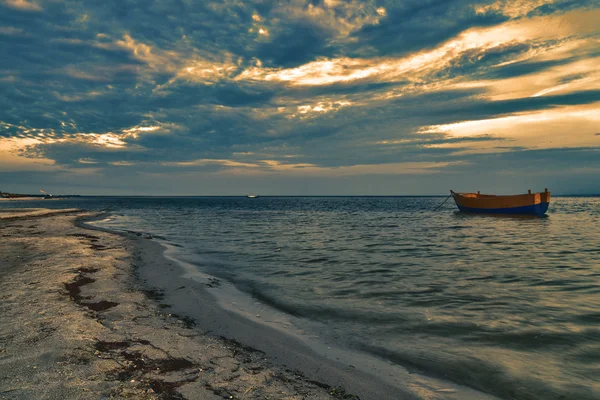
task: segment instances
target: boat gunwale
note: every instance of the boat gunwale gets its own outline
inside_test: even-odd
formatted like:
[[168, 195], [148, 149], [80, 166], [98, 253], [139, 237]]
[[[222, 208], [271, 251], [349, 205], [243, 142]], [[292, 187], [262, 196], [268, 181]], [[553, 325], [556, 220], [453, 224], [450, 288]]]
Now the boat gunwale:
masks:
[[[523, 196], [538, 195], [536, 194], [542, 195], [551, 192], [536, 192], [520, 194], [506, 195], [499, 195], [483, 194], [471, 192], [455, 192], [451, 190], [451, 192], [454, 197], [459, 196], [465, 198], [474, 199], [487, 198], [500, 199], [507, 198], [511, 198]], [[472, 195], [475, 197], [466, 196], [464, 195]]]

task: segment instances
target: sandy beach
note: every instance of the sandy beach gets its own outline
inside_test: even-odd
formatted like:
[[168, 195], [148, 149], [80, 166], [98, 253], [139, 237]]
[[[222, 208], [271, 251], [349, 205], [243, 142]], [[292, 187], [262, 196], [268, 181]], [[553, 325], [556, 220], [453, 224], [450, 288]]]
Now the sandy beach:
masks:
[[145, 290], [133, 280], [135, 240], [104, 232], [92, 232], [74, 225], [76, 218], [91, 217], [89, 213], [67, 210], [58, 211], [0, 212], [0, 252], [2, 259], [0, 286], [1, 299], [0, 326], [0, 399], [92, 399], [109, 398], [172, 399], [268, 398], [301, 399], [353, 398], [341, 388], [331, 387], [324, 383], [311, 381], [297, 372], [273, 365], [262, 352], [243, 346], [236, 342], [201, 333], [193, 328], [194, 321], [174, 315], [157, 303], [160, 293]]

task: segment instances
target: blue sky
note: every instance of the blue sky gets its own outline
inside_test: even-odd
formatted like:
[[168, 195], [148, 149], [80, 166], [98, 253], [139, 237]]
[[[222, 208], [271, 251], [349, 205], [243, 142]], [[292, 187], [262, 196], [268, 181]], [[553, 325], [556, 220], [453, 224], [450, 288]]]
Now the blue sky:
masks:
[[600, 6], [593, 0], [494, 0], [477, 2], [457, 0], [192, 1], [136, 0], [0, 0], [0, 191], [100, 194], [129, 194], [230, 195], [251, 193], [292, 195], [301, 194], [443, 194], [450, 190], [518, 193], [547, 187], [556, 193], [600, 193]]

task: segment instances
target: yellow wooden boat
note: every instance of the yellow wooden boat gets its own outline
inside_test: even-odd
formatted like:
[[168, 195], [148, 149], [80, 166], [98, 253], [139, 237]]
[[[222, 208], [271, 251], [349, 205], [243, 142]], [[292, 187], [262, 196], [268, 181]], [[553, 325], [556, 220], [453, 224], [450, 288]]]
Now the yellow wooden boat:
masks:
[[451, 193], [455, 201], [457, 206], [461, 212], [476, 213], [501, 214], [534, 215], [543, 216], [548, 210], [551, 194], [546, 187], [544, 192], [532, 193], [530, 189], [527, 194], [513, 195], [491, 195], [476, 193], [457, 193], [451, 190]]

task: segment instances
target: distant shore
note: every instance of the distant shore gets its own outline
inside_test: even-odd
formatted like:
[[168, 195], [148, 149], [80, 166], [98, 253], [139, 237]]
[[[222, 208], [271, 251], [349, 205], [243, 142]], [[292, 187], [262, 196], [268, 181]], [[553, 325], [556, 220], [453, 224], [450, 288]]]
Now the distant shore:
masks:
[[43, 197], [13, 197], [9, 198], [5, 197], [0, 197], [0, 201], [22, 201], [41, 200], [54, 200], [52, 199], [46, 199]]

